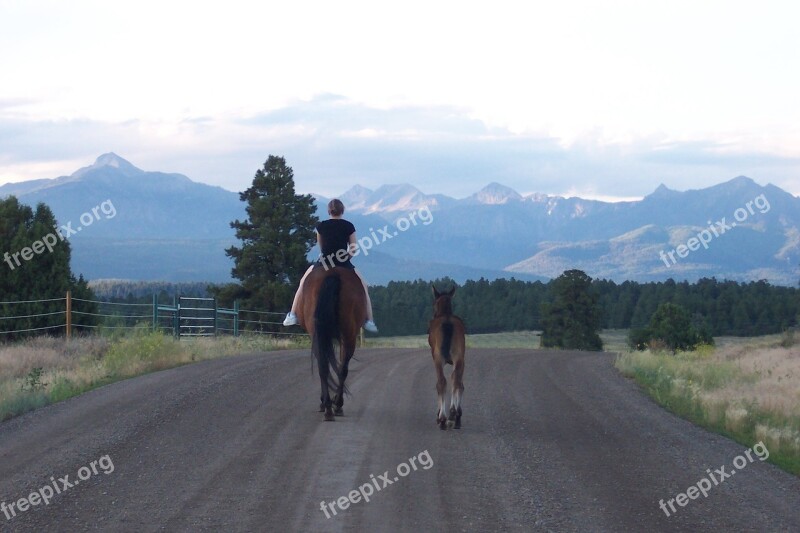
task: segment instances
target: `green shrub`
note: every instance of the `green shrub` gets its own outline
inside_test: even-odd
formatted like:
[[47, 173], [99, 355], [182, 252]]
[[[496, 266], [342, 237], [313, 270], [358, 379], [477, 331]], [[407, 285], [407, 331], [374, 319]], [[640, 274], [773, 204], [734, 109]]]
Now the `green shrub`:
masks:
[[661, 347], [669, 350], [674, 354], [680, 350], [694, 350], [698, 345], [703, 344], [713, 345], [714, 341], [706, 327], [695, 327], [688, 312], [681, 306], [670, 303], [661, 303], [652, 316], [647, 327], [632, 329], [629, 335], [629, 345], [632, 349], [641, 350], [649, 348], [653, 351], [660, 351]]
[[110, 373], [118, 375], [138, 371], [145, 368], [157, 367], [159, 363], [182, 354], [183, 350], [178, 341], [160, 332], [138, 332], [137, 334], [121, 339], [111, 346], [104, 359], [104, 364]]

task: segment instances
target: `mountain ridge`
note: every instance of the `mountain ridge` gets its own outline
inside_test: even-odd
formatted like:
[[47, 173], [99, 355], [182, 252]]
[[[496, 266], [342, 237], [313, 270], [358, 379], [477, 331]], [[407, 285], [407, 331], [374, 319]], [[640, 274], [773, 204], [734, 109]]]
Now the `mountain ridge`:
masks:
[[[373, 189], [356, 183], [340, 196], [346, 207], [346, 216], [357, 226], [359, 239], [378, 234], [379, 228], [408, 227], [374, 245], [373, 256], [363, 255], [355, 260], [372, 283], [429, 278], [431, 273], [444, 274], [449, 269], [463, 276], [550, 278], [570, 268], [580, 268], [592, 276], [623, 280], [694, 279], [713, 276], [741, 280], [765, 277], [774, 283], [795, 284], [800, 253], [800, 199], [773, 185], [760, 185], [746, 176], [739, 176], [704, 189], [675, 191], [662, 184], [640, 200], [616, 202], [560, 196], [537, 192], [523, 194], [494, 180], [467, 198], [456, 199], [442, 194], [427, 194], [410, 184], [385, 184]], [[196, 182], [181, 174], [142, 170], [111, 151], [65, 177], [0, 185], [0, 198], [12, 194], [31, 206], [42, 200], [51, 206], [60, 224], [76, 220], [102, 201], [113, 201], [119, 216], [96, 224], [72, 238], [75, 269], [91, 278], [161, 279], [175, 281], [229, 281], [232, 264], [223, 250], [236, 242], [230, 222], [247, 216], [237, 193]], [[672, 264], [665, 264], [659, 254], [671, 251], [722, 220], [733, 221], [737, 213], [748, 215], [732, 230]], [[326, 218], [327, 198], [316, 194], [318, 216]], [[429, 223], [410, 224], [410, 214], [430, 213]]]

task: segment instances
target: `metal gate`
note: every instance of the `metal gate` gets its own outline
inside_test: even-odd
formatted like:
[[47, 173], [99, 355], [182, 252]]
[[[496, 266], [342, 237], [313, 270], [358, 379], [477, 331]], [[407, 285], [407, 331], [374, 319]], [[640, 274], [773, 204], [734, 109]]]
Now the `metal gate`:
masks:
[[214, 298], [200, 298], [180, 297], [178, 303], [178, 332], [180, 337], [191, 337], [216, 336], [216, 302]]
[[172, 305], [159, 304], [157, 295], [153, 295], [153, 331], [164, 330], [171, 331], [176, 338], [185, 337], [215, 336], [222, 334], [231, 334], [238, 337], [240, 333], [239, 327], [240, 323], [238, 301], [234, 302], [233, 309], [219, 308], [214, 298], [174, 297]]

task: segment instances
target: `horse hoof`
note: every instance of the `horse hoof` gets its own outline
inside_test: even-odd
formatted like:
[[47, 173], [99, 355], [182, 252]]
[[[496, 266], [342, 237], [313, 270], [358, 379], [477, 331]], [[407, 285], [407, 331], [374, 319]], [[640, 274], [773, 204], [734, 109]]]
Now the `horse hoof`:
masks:
[[326, 413], [324, 416], [324, 421], [328, 422], [335, 421], [335, 415], [334, 417], [333, 413]]
[[343, 410], [342, 408], [338, 408], [334, 410], [334, 415], [339, 416], [343, 416]]
[[449, 413], [449, 415], [448, 420], [452, 421], [455, 420], [456, 416], [456, 412], [455, 409], [451, 409]]
[[461, 429], [461, 422], [458, 418], [455, 422], [454, 427], [454, 429]]

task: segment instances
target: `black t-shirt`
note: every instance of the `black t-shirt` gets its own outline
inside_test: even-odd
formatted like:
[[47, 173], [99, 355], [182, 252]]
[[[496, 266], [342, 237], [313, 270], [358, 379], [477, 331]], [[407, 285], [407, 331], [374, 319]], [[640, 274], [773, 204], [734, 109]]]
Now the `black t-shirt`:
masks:
[[336, 253], [340, 250], [348, 250], [349, 238], [356, 230], [354, 225], [350, 222], [344, 219], [329, 219], [321, 222], [315, 227], [320, 236], [321, 244], [321, 254], [323, 258], [331, 258], [327, 260], [334, 264], [350, 263], [350, 254], [346, 255], [347, 259], [343, 262], [336, 259]]

